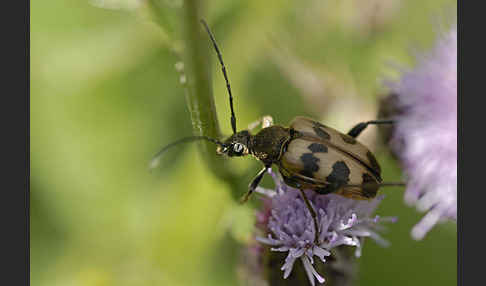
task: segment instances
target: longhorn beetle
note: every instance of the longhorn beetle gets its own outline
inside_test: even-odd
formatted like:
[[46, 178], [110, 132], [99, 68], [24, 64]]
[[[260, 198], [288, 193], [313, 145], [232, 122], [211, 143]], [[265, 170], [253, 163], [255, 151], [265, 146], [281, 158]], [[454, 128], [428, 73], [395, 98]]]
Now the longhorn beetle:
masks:
[[[232, 157], [239, 157], [251, 155], [262, 162], [264, 166], [249, 185], [247, 193], [242, 197], [241, 202], [246, 202], [258, 185], [266, 172], [270, 169], [272, 165], [276, 165], [286, 184], [300, 190], [302, 196], [314, 220], [315, 235], [316, 243], [318, 238], [318, 227], [316, 214], [303, 190], [310, 189], [320, 194], [335, 193], [349, 198], [361, 200], [374, 198], [380, 186], [392, 186], [403, 185], [403, 183], [382, 183], [381, 169], [374, 155], [366, 147], [356, 140], [358, 136], [368, 125], [387, 124], [392, 124], [393, 120], [374, 120], [357, 124], [346, 134], [340, 132], [311, 119], [301, 116], [294, 118], [289, 127], [274, 125], [272, 117], [266, 115], [260, 120], [249, 125], [247, 130], [237, 131], [236, 124], [236, 117], [234, 113], [232, 93], [223, 59], [214, 37], [205, 21], [200, 20], [209, 35], [222, 69], [228, 91], [231, 114], [231, 124], [233, 135], [223, 141], [205, 136], [197, 136], [185, 137], [162, 148], [155, 156], [152, 162], [157, 162], [161, 155], [170, 148], [181, 143], [204, 140], [217, 144], [217, 154]], [[249, 132], [262, 123], [262, 129], [257, 133], [253, 135]]]

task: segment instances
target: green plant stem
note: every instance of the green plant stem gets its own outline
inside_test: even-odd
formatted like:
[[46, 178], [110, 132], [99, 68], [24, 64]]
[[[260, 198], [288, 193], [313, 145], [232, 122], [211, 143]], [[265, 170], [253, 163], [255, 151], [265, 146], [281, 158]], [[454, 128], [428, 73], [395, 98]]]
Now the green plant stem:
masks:
[[[211, 57], [209, 53], [209, 48], [210, 44], [208, 36], [204, 34], [200, 21], [204, 5], [204, 1], [196, 0], [185, 0], [183, 7], [183, 15], [182, 32], [184, 47], [182, 55], [184, 63], [184, 70], [186, 78], [186, 99], [192, 122], [194, 135], [201, 135], [221, 139], [221, 134], [218, 122], [216, 110], [214, 102], [211, 77]], [[199, 145], [203, 158], [207, 163], [209, 167], [216, 176], [228, 182], [232, 185], [232, 189], [240, 185], [236, 176], [230, 167], [228, 162], [215, 154], [216, 145], [210, 143], [201, 141]], [[240, 190], [235, 190], [239, 194], [244, 193]]]

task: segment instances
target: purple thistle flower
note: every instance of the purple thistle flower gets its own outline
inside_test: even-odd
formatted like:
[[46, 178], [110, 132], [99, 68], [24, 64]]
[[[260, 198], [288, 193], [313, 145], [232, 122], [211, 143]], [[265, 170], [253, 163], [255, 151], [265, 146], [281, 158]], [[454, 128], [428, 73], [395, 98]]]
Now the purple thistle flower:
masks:
[[364, 237], [370, 237], [383, 246], [387, 246], [388, 242], [382, 239], [377, 232], [382, 229], [380, 222], [389, 221], [395, 221], [395, 218], [381, 218], [377, 216], [370, 218], [371, 214], [377, 207], [382, 197], [368, 201], [350, 199], [334, 194], [320, 195], [313, 191], [306, 189], [306, 194], [318, 215], [319, 239], [318, 243], [314, 242], [315, 231], [312, 217], [303, 200], [299, 190], [288, 186], [274, 173], [270, 172], [276, 184], [276, 190], [269, 190], [259, 187], [256, 191], [267, 196], [264, 200], [264, 209], [257, 217], [260, 226], [266, 224], [267, 237], [257, 237], [257, 241], [272, 246], [271, 251], [289, 252], [281, 269], [284, 273], [282, 277], [287, 278], [290, 274], [297, 259], [301, 260], [311, 285], [315, 285], [315, 278], [320, 284], [326, 280], [314, 269], [314, 256], [326, 263], [326, 257], [331, 255], [330, 249], [344, 245], [356, 247], [355, 254], [358, 258], [361, 254], [361, 249]]
[[396, 123], [391, 142], [392, 148], [401, 161], [405, 172], [408, 178], [407, 188], [405, 192], [405, 201], [410, 205], [415, 205], [419, 211], [427, 212], [424, 218], [413, 228], [411, 233], [413, 238], [418, 240], [423, 238], [432, 227], [439, 222], [448, 218], [456, 221], [457, 215], [457, 27], [453, 27], [448, 33], [442, 35], [431, 52], [418, 57], [418, 64], [415, 69], [404, 72], [398, 83], [388, 84], [394, 94], [393, 105], [399, 112], [395, 115]]

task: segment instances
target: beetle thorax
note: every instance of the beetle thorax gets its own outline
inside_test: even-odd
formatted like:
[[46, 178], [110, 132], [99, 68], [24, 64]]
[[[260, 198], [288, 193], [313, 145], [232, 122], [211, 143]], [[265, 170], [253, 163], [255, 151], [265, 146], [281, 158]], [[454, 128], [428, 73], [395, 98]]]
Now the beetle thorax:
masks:
[[274, 125], [263, 129], [252, 137], [251, 145], [251, 153], [257, 158], [262, 161], [265, 165], [269, 165], [278, 161], [284, 148], [283, 148], [286, 143], [290, 140], [291, 136], [288, 129], [278, 125]]

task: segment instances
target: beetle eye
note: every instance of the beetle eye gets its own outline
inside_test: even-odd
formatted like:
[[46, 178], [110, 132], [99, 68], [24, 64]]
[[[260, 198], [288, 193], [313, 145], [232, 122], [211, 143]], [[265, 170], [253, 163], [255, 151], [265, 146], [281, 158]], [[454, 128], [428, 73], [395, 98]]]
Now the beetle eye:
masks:
[[244, 148], [243, 144], [239, 143], [235, 143], [233, 147], [234, 152], [238, 153], [242, 153], [244, 149]]

